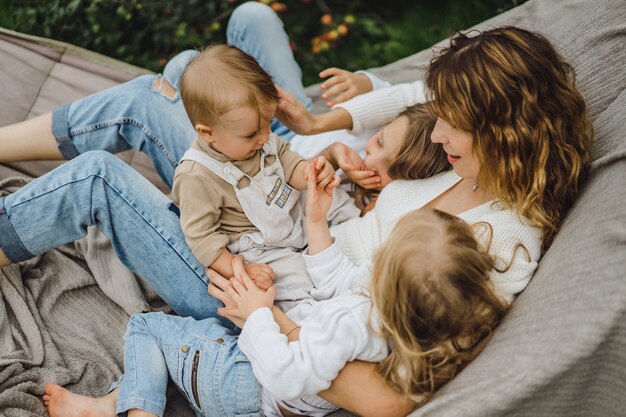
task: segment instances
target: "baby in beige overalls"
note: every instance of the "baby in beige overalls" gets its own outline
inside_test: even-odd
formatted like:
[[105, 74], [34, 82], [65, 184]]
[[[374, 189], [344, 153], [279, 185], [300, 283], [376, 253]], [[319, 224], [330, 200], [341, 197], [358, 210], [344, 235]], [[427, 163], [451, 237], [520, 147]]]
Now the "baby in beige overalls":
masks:
[[[189, 63], [181, 78], [180, 93], [188, 115], [199, 136], [183, 157], [174, 177], [173, 198], [180, 211], [181, 226], [187, 242], [195, 256], [205, 265], [228, 277], [233, 276], [231, 264], [233, 255], [243, 255], [246, 270], [260, 287], [268, 287], [275, 280], [277, 306], [286, 311], [297, 301], [310, 298], [309, 291], [313, 286], [308, 276], [301, 253], [307, 243], [303, 224], [304, 206], [300, 191], [307, 189], [306, 173], [311, 163], [289, 149], [289, 144], [270, 132], [270, 125], [280, 98], [271, 78], [254, 59], [236, 48], [225, 45], [216, 45], [206, 49]], [[344, 191], [337, 189], [329, 218], [333, 223], [357, 216], [360, 212]], [[335, 179], [335, 170], [325, 158], [319, 156], [313, 164], [317, 172], [318, 186], [322, 188]]]

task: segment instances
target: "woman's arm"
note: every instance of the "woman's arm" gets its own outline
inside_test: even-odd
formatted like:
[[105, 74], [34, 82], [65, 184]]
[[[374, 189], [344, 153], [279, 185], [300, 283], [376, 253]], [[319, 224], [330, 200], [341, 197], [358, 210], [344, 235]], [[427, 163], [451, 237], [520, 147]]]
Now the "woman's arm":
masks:
[[353, 135], [361, 135], [365, 129], [373, 129], [391, 121], [406, 107], [426, 100], [424, 86], [421, 80], [410, 84], [399, 84], [357, 96], [345, 102], [335, 105], [331, 111], [317, 115], [311, 114], [295, 97], [279, 88], [281, 98], [276, 115], [286, 126], [296, 133], [304, 135], [310, 135], [333, 130], [345, 129], [352, 130]]
[[359, 135], [368, 129], [375, 129], [385, 124], [390, 122], [402, 111], [408, 106], [418, 103], [426, 101], [425, 88], [423, 82], [418, 81], [408, 84], [399, 84], [386, 88], [375, 90], [334, 106], [333, 111], [342, 109], [349, 114], [352, 122], [352, 134]]
[[276, 113], [276, 117], [286, 126], [295, 133], [303, 135], [311, 135], [334, 130], [347, 129], [352, 129], [352, 119], [350, 115], [346, 110], [338, 108], [322, 114], [316, 115], [310, 113], [306, 107], [290, 94], [279, 88], [281, 98]]
[[354, 361], [347, 364], [332, 383], [330, 388], [319, 393], [321, 397], [338, 406], [363, 417], [405, 417], [416, 407], [416, 403], [409, 398], [394, 391], [385, 384], [383, 380], [375, 371], [375, 364], [361, 361]]

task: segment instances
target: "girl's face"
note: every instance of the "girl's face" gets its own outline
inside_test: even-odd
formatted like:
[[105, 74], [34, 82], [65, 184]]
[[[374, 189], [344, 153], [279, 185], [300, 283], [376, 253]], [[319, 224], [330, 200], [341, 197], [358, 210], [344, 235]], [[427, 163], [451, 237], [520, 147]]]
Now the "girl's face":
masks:
[[448, 161], [452, 166], [455, 173], [462, 178], [471, 179], [476, 179], [480, 170], [481, 165], [477, 157], [473, 151], [473, 138], [470, 133], [453, 127], [439, 117], [431, 135], [431, 140], [442, 145], [444, 150], [448, 155]]
[[380, 178], [382, 187], [386, 186], [393, 179], [388, 176], [388, 169], [391, 163], [396, 156], [403, 141], [406, 135], [408, 126], [408, 121], [407, 117], [403, 116], [394, 120], [372, 136], [369, 140], [365, 149], [366, 153], [364, 170], [367, 169], [375, 171]]

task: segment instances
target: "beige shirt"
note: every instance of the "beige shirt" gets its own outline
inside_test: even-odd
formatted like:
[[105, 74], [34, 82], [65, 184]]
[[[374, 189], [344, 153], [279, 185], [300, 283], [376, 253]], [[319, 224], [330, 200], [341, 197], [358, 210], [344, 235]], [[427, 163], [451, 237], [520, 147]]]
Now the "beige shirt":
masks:
[[[173, 199], [180, 210], [181, 227], [187, 243], [198, 260], [205, 266], [210, 266], [218, 257], [223, 249], [230, 243], [237, 240], [244, 234], [259, 231], [248, 218], [242, 208], [231, 185], [199, 163], [185, 159], [176, 169], [172, 192]], [[259, 172], [261, 150], [252, 157], [242, 161], [230, 161], [227, 157], [213, 149], [210, 145], [198, 138], [192, 143], [192, 148], [203, 152], [220, 162], [231, 162], [251, 178]], [[304, 160], [302, 156], [290, 150], [290, 144], [276, 136], [278, 158], [285, 173], [285, 179], [289, 182], [298, 163]], [[265, 164], [274, 162], [268, 157]], [[241, 181], [240, 187], [245, 186]]]

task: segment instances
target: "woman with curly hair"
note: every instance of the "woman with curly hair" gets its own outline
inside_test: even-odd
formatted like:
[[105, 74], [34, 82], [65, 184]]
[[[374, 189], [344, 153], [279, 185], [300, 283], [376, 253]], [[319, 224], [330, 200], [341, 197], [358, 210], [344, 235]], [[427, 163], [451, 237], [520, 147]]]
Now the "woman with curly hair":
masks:
[[[438, 119], [430, 139], [445, 150], [453, 170], [424, 180], [394, 180], [381, 191], [374, 209], [361, 218], [352, 219], [331, 229], [338, 248], [354, 260], [369, 259], [403, 214], [427, 206], [459, 217], [468, 223], [488, 223], [490, 232], [476, 235], [496, 261], [491, 277], [496, 293], [509, 302], [526, 287], [543, 252], [548, 248], [587, 174], [593, 132], [584, 101], [574, 85], [573, 71], [543, 36], [523, 29], [506, 26], [470, 36], [460, 33], [431, 62], [426, 79], [431, 111]], [[19, 261], [85, 235], [87, 226], [95, 223], [107, 233], [123, 262], [145, 279], [181, 315], [199, 318], [216, 317], [220, 301], [206, 294], [207, 280], [203, 267], [194, 259], [184, 241], [176, 216], [168, 210], [168, 199], [126, 165], [105, 152], [88, 152], [0, 200], [0, 266]], [[330, 129], [361, 129], [393, 119], [400, 111], [422, 97], [419, 83], [400, 85], [359, 96], [323, 115], [315, 116], [286, 92], [279, 106], [279, 118], [295, 132], [307, 134]], [[385, 384], [379, 376], [383, 370], [371, 363], [350, 362], [327, 389], [319, 394], [326, 400], [361, 415], [403, 415], [416, 406], [406, 390]], [[70, 121], [80, 110], [81, 102], [64, 108], [52, 129], [60, 146], [68, 149], [75, 137], [106, 125], [97, 123], [83, 129], [72, 126]], [[161, 111], [165, 105], [149, 107], [165, 120], [169, 110]], [[148, 96], [154, 82], [143, 80], [147, 91], [138, 102]], [[130, 94], [128, 90], [117, 90], [119, 95]], [[94, 112], [83, 102], [84, 112]], [[246, 377], [254, 379], [251, 368]]]

